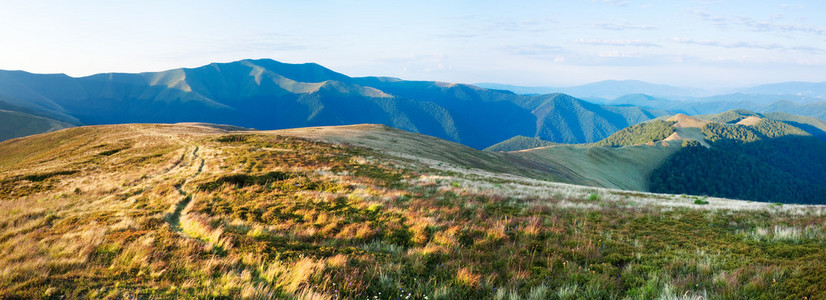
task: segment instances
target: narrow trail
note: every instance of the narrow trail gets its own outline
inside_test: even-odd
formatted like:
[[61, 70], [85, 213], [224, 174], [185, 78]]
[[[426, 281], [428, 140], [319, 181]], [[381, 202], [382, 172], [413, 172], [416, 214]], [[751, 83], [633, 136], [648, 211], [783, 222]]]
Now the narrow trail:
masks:
[[206, 243], [208, 242], [185, 232], [181, 221], [182, 217], [186, 216], [193, 204], [195, 198], [188, 186], [190, 181], [194, 179], [202, 173], [206, 160], [199, 153], [202, 149], [197, 145], [191, 141], [169, 133], [163, 132], [139, 125], [136, 125], [131, 128], [145, 135], [166, 138], [186, 148], [192, 148], [192, 151], [187, 150], [181, 155], [180, 159], [171, 166], [163, 170], [156, 178], [160, 178], [164, 176], [183, 176], [183, 180], [173, 187], [182, 198], [174, 206], [174, 210], [170, 213], [166, 215], [165, 219], [172, 231], [183, 237], [196, 240]]
[[181, 184], [175, 186], [175, 188], [180, 195], [184, 198], [176, 204], [173, 212], [167, 219], [171, 228], [175, 232], [191, 238], [195, 238], [185, 234], [181, 222], [181, 216], [185, 214], [190, 209], [193, 202], [194, 197], [195, 196], [185, 190], [188, 182], [200, 174], [203, 170], [205, 160], [198, 155], [199, 146], [195, 146], [187, 165], [191, 166], [200, 160], [197, 171], [185, 178]]

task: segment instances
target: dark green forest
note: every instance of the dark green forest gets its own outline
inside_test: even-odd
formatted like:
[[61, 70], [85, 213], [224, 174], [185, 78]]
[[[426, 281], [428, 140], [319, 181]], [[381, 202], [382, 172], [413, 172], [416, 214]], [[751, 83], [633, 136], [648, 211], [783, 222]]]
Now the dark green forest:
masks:
[[710, 149], [695, 143], [689, 143], [652, 172], [650, 179], [650, 188], [653, 192], [703, 195], [759, 201], [785, 203], [821, 204], [826, 203], [826, 179], [822, 176], [826, 166], [826, 144], [797, 128], [787, 124], [771, 120], [763, 120], [754, 126], [708, 124], [702, 129], [711, 144]]
[[615, 147], [642, 144], [653, 141], [653, 142], [657, 142], [666, 138], [676, 131], [673, 126], [674, 122], [658, 120], [634, 125], [621, 130], [602, 140], [594, 144], [596, 146], [608, 146]]

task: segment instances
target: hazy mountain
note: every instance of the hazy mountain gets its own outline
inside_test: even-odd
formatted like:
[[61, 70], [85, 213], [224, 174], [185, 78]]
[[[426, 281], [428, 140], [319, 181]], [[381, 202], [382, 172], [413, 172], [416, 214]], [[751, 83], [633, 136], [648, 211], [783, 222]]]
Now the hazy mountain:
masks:
[[775, 94], [752, 94], [736, 93], [704, 97], [699, 97], [680, 100], [675, 100], [663, 97], [656, 97], [644, 94], [635, 94], [627, 95], [605, 102], [612, 105], [633, 105], [651, 109], [678, 112], [692, 115], [703, 114], [714, 114], [735, 109], [743, 109], [763, 113], [780, 112], [804, 116], [815, 117], [826, 121], [826, 102], [821, 99], [803, 95]]
[[477, 84], [484, 87], [512, 91], [516, 93], [526, 94], [549, 93], [554, 92], [565, 93], [592, 102], [613, 105], [633, 105], [653, 109], [692, 114], [712, 114], [734, 109], [746, 109], [762, 113], [781, 112], [814, 117], [826, 120], [826, 82], [790, 82], [761, 85], [753, 87], [735, 89], [728, 93], [718, 94], [697, 89], [672, 87], [636, 81], [603, 81], [574, 87], [527, 87], [489, 83]]
[[503, 84], [493, 83], [474, 83], [473, 85], [484, 88], [490, 89], [505, 90], [514, 92], [514, 93], [527, 95], [536, 94], [545, 94], [558, 93], [562, 88], [550, 87], [544, 87], [538, 86], [534, 87], [530, 86], [523, 86]]
[[671, 97], [680, 97], [703, 96], [709, 93], [699, 89], [672, 86], [668, 85], [656, 84], [635, 80], [607, 80], [603, 81], [577, 86], [564, 88], [559, 91], [576, 97], [585, 98], [599, 98], [612, 99], [630, 94], [637, 94], [642, 93], [656, 96]]
[[657, 108], [661, 109], [665, 107], [669, 107], [675, 104], [675, 101], [665, 98], [652, 96], [645, 94], [630, 94], [621, 96], [614, 99], [606, 101], [606, 104], [617, 105], [632, 105], [649, 108]]
[[597, 141], [624, 127], [657, 117], [665, 112], [630, 107], [601, 106], [558, 94], [525, 96], [506, 91], [486, 89], [470, 85], [376, 77], [352, 78], [315, 64], [287, 64], [265, 59], [210, 64], [202, 67], [135, 74], [111, 73], [78, 78], [61, 75], [44, 75], [15, 71], [0, 71], [0, 101], [29, 110], [27, 113], [51, 118], [73, 124], [89, 124], [201, 122], [227, 124], [260, 129], [274, 129], [310, 126], [376, 123], [435, 136], [478, 148], [483, 148], [516, 135], [533, 136], [555, 142], [576, 143]]
[[817, 118], [821, 120], [826, 120], [826, 101], [813, 103], [797, 103], [790, 101], [781, 101], [770, 104], [759, 111], [768, 112], [782, 112], [804, 116], [808, 116]]
[[668, 85], [656, 84], [635, 80], [606, 80], [577, 86], [565, 87], [530, 87], [490, 83], [478, 83], [474, 85], [494, 89], [509, 90], [521, 94], [533, 94], [564, 93], [578, 98], [597, 101], [606, 101], [630, 94], [645, 94], [666, 97], [673, 97], [680, 98], [706, 96], [710, 94], [710, 92], [695, 88], [677, 87]]
[[747, 88], [740, 89], [739, 91], [743, 93], [754, 94], [781, 95], [789, 95], [804, 96], [812, 98], [819, 98], [821, 101], [826, 100], [826, 82], [780, 82], [782, 83], [765, 84]]

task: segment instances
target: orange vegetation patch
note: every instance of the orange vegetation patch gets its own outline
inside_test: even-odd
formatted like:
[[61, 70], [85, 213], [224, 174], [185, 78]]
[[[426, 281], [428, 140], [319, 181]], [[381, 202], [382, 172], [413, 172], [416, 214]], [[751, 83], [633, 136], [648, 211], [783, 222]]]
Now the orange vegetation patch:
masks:
[[736, 123], [738, 125], [753, 126], [755, 125], [762, 120], [762, 118], [754, 116], [750, 116], [743, 119]]
[[676, 128], [699, 128], [703, 126], [710, 121], [702, 120], [683, 114], [678, 114], [667, 119], [667, 121], [672, 121], [677, 122], [673, 126]]

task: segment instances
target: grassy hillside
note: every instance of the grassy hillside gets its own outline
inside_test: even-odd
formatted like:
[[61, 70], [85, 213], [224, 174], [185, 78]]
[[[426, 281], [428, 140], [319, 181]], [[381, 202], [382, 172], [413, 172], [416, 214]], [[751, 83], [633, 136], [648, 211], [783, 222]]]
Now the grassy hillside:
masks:
[[[221, 298], [226, 297], [328, 299], [417, 299], [514, 298], [548, 299], [591, 298], [822, 298], [826, 271], [825, 207], [772, 204], [619, 191], [552, 183], [352, 145], [320, 142], [274, 132], [229, 132], [203, 125], [121, 125], [75, 128], [0, 143], [0, 193], [0, 251], [0, 294], [10, 298]], [[351, 126], [349, 140], [369, 142], [373, 136], [385, 144], [400, 134], [372, 129], [362, 135]], [[417, 141], [397, 141], [403, 145], [415, 145]]]
[[12, 111], [0, 110], [0, 141], [6, 140], [18, 137], [48, 132], [70, 127], [73, 127], [73, 125], [63, 122], [20, 112]]
[[489, 147], [483, 150], [496, 152], [501, 151], [515, 151], [527, 149], [557, 145], [557, 143], [546, 141], [536, 138], [521, 136], [516, 136], [507, 140], [500, 142]]
[[563, 170], [570, 172], [573, 183], [594, 186], [640, 191], [647, 191], [649, 174], [671, 155], [680, 149], [680, 143], [673, 143], [673, 145], [659, 145], [649, 146], [645, 145], [629, 146], [619, 148], [605, 147], [593, 147], [561, 146], [533, 149], [508, 153], [513, 155], [533, 161], [562, 166]]
[[826, 122], [820, 119], [815, 118], [778, 112], [762, 114], [770, 119], [784, 122], [807, 132], [807, 133], [826, 141]]
[[[634, 125], [620, 131], [597, 143], [573, 145], [560, 145], [515, 151], [505, 153], [555, 168], [562, 181], [570, 183], [631, 190], [700, 195], [708, 195], [769, 202], [794, 203], [826, 203], [826, 183], [820, 173], [826, 166], [826, 143], [822, 142], [824, 136], [823, 123], [815, 119], [779, 113], [759, 114], [744, 110], [734, 110], [719, 114], [693, 117], [682, 114]], [[511, 141], [506, 146], [519, 145]]]
[[676, 122], [656, 120], [651, 122], [634, 125], [621, 130], [602, 140], [596, 143], [595, 146], [609, 146], [613, 147], [643, 144], [653, 142], [658, 142], [664, 140], [675, 132], [675, 128], [672, 126]]

